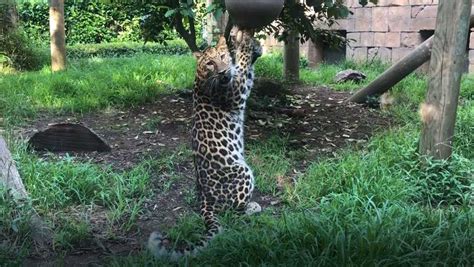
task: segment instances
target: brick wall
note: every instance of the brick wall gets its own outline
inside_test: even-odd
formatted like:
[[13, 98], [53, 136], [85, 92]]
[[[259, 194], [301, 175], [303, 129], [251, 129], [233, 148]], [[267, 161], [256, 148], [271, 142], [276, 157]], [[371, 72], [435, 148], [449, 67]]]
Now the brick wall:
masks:
[[[346, 32], [347, 38], [352, 40], [346, 48], [345, 54], [346, 59], [358, 61], [378, 59], [385, 62], [394, 63], [411, 51], [425, 39], [435, 29], [438, 0], [379, 0], [377, 5], [370, 4], [365, 7], [360, 6], [357, 0], [345, 0], [353, 14], [346, 19], [341, 20], [330, 29], [337, 30], [342, 30]], [[465, 62], [469, 67], [470, 72], [474, 72], [474, 33], [470, 35], [469, 52], [469, 62]], [[314, 49], [320, 49], [320, 46], [309, 43], [302, 45], [301, 49], [302, 55], [314, 55]], [[265, 47], [269, 50], [282, 46], [273, 40], [266, 40]], [[309, 59], [310, 62], [315, 60]], [[474, 27], [471, 31], [474, 32]]]

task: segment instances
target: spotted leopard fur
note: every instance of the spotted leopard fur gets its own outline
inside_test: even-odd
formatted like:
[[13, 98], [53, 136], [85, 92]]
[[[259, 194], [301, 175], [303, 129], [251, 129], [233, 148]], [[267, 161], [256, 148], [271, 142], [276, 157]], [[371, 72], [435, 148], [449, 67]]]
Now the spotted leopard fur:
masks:
[[182, 250], [171, 250], [165, 245], [170, 242], [160, 234], [156, 232], [151, 235], [149, 241], [149, 247], [156, 256], [161, 257], [166, 255], [176, 259], [184, 255], [193, 255], [207, 246], [208, 242], [222, 230], [216, 215], [223, 210], [232, 209], [250, 214], [261, 209], [257, 203], [250, 201], [254, 187], [254, 176], [244, 157], [244, 114], [247, 100], [253, 85], [254, 74], [253, 64], [257, 57], [261, 55], [261, 48], [253, 38], [252, 33], [234, 28], [233, 33], [234, 61], [222, 36], [217, 45], [197, 54], [197, 67], [193, 98], [193, 113], [192, 144], [198, 196], [200, 203], [200, 212], [206, 227], [206, 232], [199, 242]]

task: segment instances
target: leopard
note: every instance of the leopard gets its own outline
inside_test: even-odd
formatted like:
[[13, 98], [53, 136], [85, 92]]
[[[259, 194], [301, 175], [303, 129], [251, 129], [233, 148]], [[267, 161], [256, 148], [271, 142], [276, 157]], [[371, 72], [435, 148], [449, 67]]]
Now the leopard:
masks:
[[182, 249], [170, 249], [170, 240], [159, 232], [153, 232], [149, 237], [148, 248], [157, 257], [169, 257], [175, 261], [184, 256], [194, 256], [207, 247], [209, 242], [222, 232], [222, 227], [217, 216], [221, 212], [231, 210], [241, 214], [252, 214], [262, 211], [258, 203], [250, 201], [254, 190], [255, 181], [253, 172], [246, 162], [244, 152], [244, 120], [247, 100], [250, 95], [254, 82], [254, 64], [256, 60], [262, 53], [261, 46], [253, 36], [253, 31], [235, 26], [231, 32], [230, 44], [228, 47], [226, 38], [222, 36], [214, 47], [210, 47], [203, 51], [194, 53], [197, 60], [197, 65], [193, 90], [193, 119], [191, 132], [194, 167], [198, 200], [200, 204], [200, 213], [206, 229], [199, 241]]

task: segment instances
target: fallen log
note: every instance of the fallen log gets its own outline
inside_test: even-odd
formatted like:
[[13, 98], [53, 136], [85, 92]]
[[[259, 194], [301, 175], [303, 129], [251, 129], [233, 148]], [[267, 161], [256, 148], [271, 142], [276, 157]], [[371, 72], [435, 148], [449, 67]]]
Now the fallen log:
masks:
[[[363, 89], [359, 90], [346, 100], [346, 102], [366, 103], [369, 97], [381, 95], [387, 91], [430, 59], [431, 55], [431, 51], [433, 44], [433, 36], [422, 43], [414, 50], [389, 68]], [[474, 15], [471, 15], [470, 22], [470, 27], [474, 27]], [[474, 14], [474, 9], [471, 9], [471, 14]]]
[[[3, 137], [0, 135], [0, 186], [6, 189], [16, 203], [22, 203], [29, 198], [26, 190], [11, 154]], [[50, 244], [52, 236], [50, 230], [46, 225], [38, 214], [32, 209], [30, 216], [30, 220], [31, 236], [37, 245], [43, 248], [49, 244]]]

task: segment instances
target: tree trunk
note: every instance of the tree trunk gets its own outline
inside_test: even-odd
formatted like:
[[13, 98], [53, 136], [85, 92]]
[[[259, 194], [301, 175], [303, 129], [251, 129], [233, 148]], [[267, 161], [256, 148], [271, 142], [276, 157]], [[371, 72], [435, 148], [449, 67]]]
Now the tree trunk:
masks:
[[64, 0], [50, 0], [49, 12], [50, 20], [51, 53], [52, 69], [53, 72], [58, 71], [64, 70], [66, 67], [66, 57], [65, 38], [64, 15]]
[[[28, 199], [28, 195], [18, 171], [16, 167], [6, 143], [2, 136], [0, 136], [0, 186], [5, 188], [12, 196], [15, 202], [21, 203]], [[32, 211], [30, 221], [30, 226], [32, 230], [31, 235], [33, 239], [40, 248], [43, 248], [51, 242], [52, 235], [50, 230], [35, 211]]]
[[430, 63], [429, 86], [425, 102], [422, 106], [420, 112], [422, 117], [423, 127], [420, 143], [420, 154], [438, 159], [446, 159], [450, 157], [452, 152], [452, 145], [461, 80], [463, 59], [466, 55], [466, 44], [468, 39], [470, 10], [472, 4], [472, 0], [459, 0], [455, 1], [439, 1], [435, 34], [434, 34], [432, 54]]
[[296, 32], [289, 32], [288, 37], [284, 45], [284, 79], [291, 82], [295, 82], [299, 80], [299, 34]]
[[[423, 64], [431, 58], [431, 51], [433, 44], [433, 37], [430, 37], [409, 54], [393, 65], [379, 76], [372, 82], [364, 88], [356, 92], [348, 99], [346, 101], [358, 103], [365, 103], [370, 96], [375, 96], [383, 94]], [[470, 20], [470, 27], [474, 27], [474, 15], [471, 15]], [[474, 9], [472, 9], [470, 14], [474, 14]]]
[[[209, 13], [206, 18], [206, 23], [205, 27], [206, 31], [205, 38], [209, 46], [214, 42], [214, 43], [218, 41], [218, 40], [221, 35], [225, 35], [226, 30], [226, 26], [228, 23], [229, 18], [227, 12], [223, 13], [218, 19], [214, 14], [210, 13]], [[207, 0], [206, 4], [208, 8], [211, 4], [212, 4], [214, 0]]]

